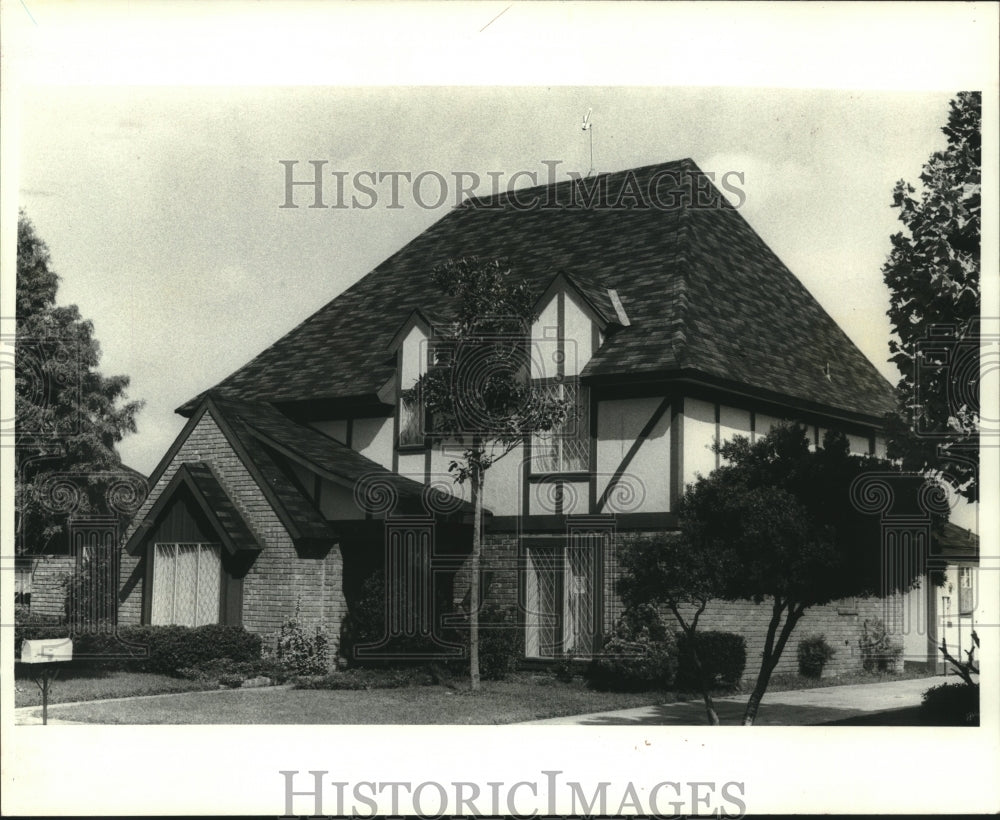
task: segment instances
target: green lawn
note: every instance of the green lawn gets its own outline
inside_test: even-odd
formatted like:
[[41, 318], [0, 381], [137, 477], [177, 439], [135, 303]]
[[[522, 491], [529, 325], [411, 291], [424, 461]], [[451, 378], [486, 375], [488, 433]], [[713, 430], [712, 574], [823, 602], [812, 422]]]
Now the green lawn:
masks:
[[[158, 674], [95, 670], [78, 670], [62, 669], [51, 684], [49, 698], [51, 704], [166, 693], [198, 691], [216, 687], [201, 681], [186, 680]], [[17, 669], [15, 676], [15, 707], [41, 705], [41, 691], [23, 669]]]
[[518, 675], [504, 682], [485, 681], [477, 694], [463, 688], [452, 690], [437, 685], [363, 691], [296, 690], [283, 688], [242, 689], [218, 693], [192, 693], [182, 698], [151, 698], [142, 700], [86, 704], [53, 710], [49, 717], [67, 720], [106, 724], [499, 724], [668, 702], [674, 697], [664, 693], [604, 693], [588, 690], [580, 680], [562, 684], [549, 677]]
[[[767, 691], [772, 693], [783, 691], [808, 689], [847, 685], [879, 683], [893, 681], [935, 677], [935, 673], [920, 669], [881, 674], [858, 671], [844, 673], [834, 677], [810, 678], [794, 673], [777, 674], [772, 676], [769, 682]], [[733, 694], [750, 694], [755, 683], [755, 676], [750, 676]]]
[[[192, 693], [182, 698], [150, 698], [142, 700], [86, 704], [54, 710], [53, 718], [107, 724], [501, 724], [688, 700], [700, 705], [700, 696], [665, 693], [607, 693], [588, 690], [579, 678], [566, 684], [547, 674], [520, 673], [503, 682], [484, 681], [479, 693], [471, 693], [465, 680], [454, 690], [435, 685], [362, 691], [296, 690], [285, 688], [244, 689], [218, 693], [212, 684], [144, 673], [63, 670], [52, 686], [50, 704], [183, 692]], [[769, 688], [769, 692], [920, 677], [924, 674], [910, 673], [879, 677], [860, 673], [812, 681], [795, 675], [775, 676]], [[19, 672], [16, 682], [15, 706], [41, 705], [40, 693], [34, 683]]]

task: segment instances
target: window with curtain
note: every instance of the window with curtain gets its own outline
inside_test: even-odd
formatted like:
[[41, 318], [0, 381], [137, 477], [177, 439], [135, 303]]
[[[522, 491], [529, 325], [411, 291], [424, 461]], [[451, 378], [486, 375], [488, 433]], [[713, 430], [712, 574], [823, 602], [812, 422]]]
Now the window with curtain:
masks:
[[154, 547], [151, 624], [158, 625], [196, 626], [219, 623], [221, 582], [222, 575], [220, 545], [200, 543], [157, 543]]

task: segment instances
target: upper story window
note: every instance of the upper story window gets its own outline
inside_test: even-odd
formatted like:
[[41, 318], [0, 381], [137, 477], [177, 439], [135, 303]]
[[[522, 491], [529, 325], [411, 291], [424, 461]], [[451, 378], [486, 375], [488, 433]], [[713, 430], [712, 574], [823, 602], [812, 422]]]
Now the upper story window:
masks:
[[569, 378], [561, 381], [549, 380], [538, 383], [539, 387], [550, 392], [553, 397], [566, 399], [571, 403], [568, 418], [559, 426], [548, 432], [536, 434], [532, 439], [532, 473], [545, 473], [585, 472], [590, 469], [590, 436], [589, 399], [587, 389], [575, 378]]
[[425, 442], [422, 404], [417, 394], [404, 394], [400, 397], [399, 410], [399, 437], [398, 442], [400, 447], [415, 446], [423, 446]]

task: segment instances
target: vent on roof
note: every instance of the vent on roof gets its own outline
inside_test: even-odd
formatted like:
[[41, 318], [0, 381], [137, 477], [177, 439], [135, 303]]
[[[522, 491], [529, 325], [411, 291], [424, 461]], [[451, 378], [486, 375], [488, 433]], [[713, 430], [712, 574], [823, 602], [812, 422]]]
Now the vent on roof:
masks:
[[626, 327], [630, 326], [630, 321], [625, 311], [624, 307], [616, 290], [609, 288], [608, 293], [619, 322], [622, 326]]

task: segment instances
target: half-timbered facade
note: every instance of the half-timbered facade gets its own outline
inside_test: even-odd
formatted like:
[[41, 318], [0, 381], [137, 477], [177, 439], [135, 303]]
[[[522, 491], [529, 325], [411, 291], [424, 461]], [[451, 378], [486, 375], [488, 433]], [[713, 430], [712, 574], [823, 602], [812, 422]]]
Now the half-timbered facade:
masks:
[[[450, 308], [431, 284], [431, 270], [442, 261], [472, 255], [505, 259], [537, 296], [531, 343], [532, 377], [572, 401], [577, 410], [562, 429], [528, 439], [489, 469], [484, 487], [486, 600], [517, 608], [529, 659], [592, 653], [615, 618], [615, 551], [638, 533], [671, 531], [684, 485], [718, 466], [714, 441], [762, 434], [784, 419], [805, 423], [818, 443], [828, 428], [845, 432], [855, 453], [885, 454], [880, 420], [894, 404], [894, 390], [693, 162], [681, 161], [465, 202], [235, 373], [177, 410], [191, 420], [150, 479], [151, 492], [127, 540], [123, 561], [122, 618], [146, 622], [197, 623], [214, 619], [272, 631], [296, 609], [335, 635], [360, 576], [404, 549], [425, 556], [432, 567], [418, 596], [462, 601], [469, 582], [463, 562], [471, 535], [467, 500], [448, 472], [455, 445], [425, 438], [421, 410], [405, 394], [435, 357], [435, 328]], [[854, 645], [859, 622], [882, 611], [883, 601], [819, 608], [827, 638]], [[715, 625], [745, 631], [754, 606], [718, 609]], [[842, 652], [838, 663], [849, 665], [853, 649]]]

